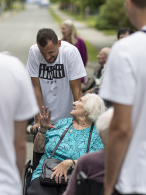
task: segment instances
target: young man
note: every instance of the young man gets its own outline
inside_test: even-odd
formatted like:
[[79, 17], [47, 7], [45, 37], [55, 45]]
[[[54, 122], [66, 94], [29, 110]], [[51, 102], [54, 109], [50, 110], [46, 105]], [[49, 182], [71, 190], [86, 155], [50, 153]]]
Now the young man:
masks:
[[26, 158], [26, 132], [27, 120], [31, 118], [34, 115], [38, 113], [38, 108], [37, 103], [31, 82], [29, 77], [27, 74], [23, 64], [15, 57], [0, 53], [0, 194], [7, 195], [18, 195], [22, 194], [22, 182], [21, 180]]
[[104, 194], [108, 195], [112, 194], [115, 186], [114, 194], [146, 194], [146, 133], [145, 128], [146, 122], [145, 118], [146, 114], [146, 90], [145, 86], [146, 80], [146, 57], [145, 53], [146, 47], [146, 0], [125, 0], [125, 4], [128, 15], [131, 22], [138, 31], [132, 35], [125, 38], [114, 45], [109, 56], [101, 88], [100, 95], [103, 98], [113, 102], [114, 110], [114, 114], [109, 133], [107, 146], [105, 179], [104, 188]]
[[[58, 37], [52, 29], [44, 29], [39, 30], [37, 37], [37, 44], [33, 45], [30, 49], [29, 56], [27, 64], [27, 70], [32, 80], [34, 87], [39, 106], [41, 110], [42, 105], [52, 110], [52, 114], [51, 123], [54, 124], [60, 119], [70, 117], [70, 111], [73, 109], [72, 102], [78, 100], [82, 96], [81, 85], [81, 78], [87, 75], [80, 55], [78, 49], [74, 46], [64, 41], [58, 40]], [[40, 125], [39, 115], [37, 115], [35, 119], [36, 119], [36, 124], [31, 129], [32, 133], [35, 127]]]

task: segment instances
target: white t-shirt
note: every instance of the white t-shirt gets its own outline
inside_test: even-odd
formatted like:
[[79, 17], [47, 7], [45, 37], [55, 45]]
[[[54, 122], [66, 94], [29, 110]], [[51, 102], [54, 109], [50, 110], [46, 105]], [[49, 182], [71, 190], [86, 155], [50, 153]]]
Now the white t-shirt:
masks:
[[146, 33], [139, 31], [117, 42], [113, 47], [109, 56], [102, 83], [101, 85], [100, 96], [105, 99], [110, 101], [124, 105], [132, 105], [132, 138], [126, 155], [119, 175], [117, 183], [115, 187], [121, 193], [137, 193], [146, 194], [146, 85], [146, 47]]
[[41, 54], [37, 45], [37, 44], [34, 45], [30, 48], [28, 61], [27, 64], [27, 70], [31, 78], [32, 77], [39, 77], [42, 92], [43, 102], [43, 106], [48, 106], [48, 109], [52, 109], [51, 123], [54, 124], [60, 119], [65, 118], [71, 117], [70, 113], [73, 108], [72, 103], [73, 103], [73, 99], [72, 90], [71, 90], [69, 81], [71, 80], [75, 80], [80, 78], [86, 76], [86, 72], [79, 52], [77, 48], [67, 42], [63, 41], [61, 41], [61, 47], [59, 47], [59, 53], [54, 63], [48, 63]]
[[26, 71], [24, 66], [17, 58], [0, 53], [0, 195], [21, 195], [22, 191], [22, 184], [16, 163], [16, 157], [14, 145], [15, 134], [14, 125], [14, 121], [23, 121], [28, 119], [34, 116], [38, 112], [38, 108], [36, 100], [30, 79]]

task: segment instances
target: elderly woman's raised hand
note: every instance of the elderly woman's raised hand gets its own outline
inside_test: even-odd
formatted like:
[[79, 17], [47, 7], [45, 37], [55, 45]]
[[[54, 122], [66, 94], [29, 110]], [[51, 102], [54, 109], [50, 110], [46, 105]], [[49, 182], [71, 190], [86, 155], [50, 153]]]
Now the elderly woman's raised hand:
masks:
[[51, 112], [52, 112], [50, 108], [49, 113], [48, 112], [48, 108], [47, 106], [44, 110], [44, 106], [42, 106], [42, 112], [40, 114], [40, 126], [42, 130], [46, 131], [50, 128], [52, 128], [56, 129], [56, 127], [50, 124], [52, 123], [50, 122], [51, 120]]
[[56, 166], [56, 167], [50, 170], [54, 171], [53, 174], [52, 174], [50, 179], [53, 179], [54, 176], [55, 178], [56, 183], [61, 183], [62, 178], [62, 174], [63, 176], [64, 174], [65, 182], [67, 182], [67, 172], [69, 169], [73, 164], [72, 160], [68, 159], [66, 160], [65, 160]]

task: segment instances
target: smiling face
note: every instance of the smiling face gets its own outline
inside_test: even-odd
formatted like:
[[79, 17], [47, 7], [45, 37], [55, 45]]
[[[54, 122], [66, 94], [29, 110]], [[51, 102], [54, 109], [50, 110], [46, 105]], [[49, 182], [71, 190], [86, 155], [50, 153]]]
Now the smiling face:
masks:
[[86, 115], [87, 115], [87, 113], [84, 109], [85, 104], [86, 102], [87, 96], [85, 96], [81, 97], [78, 101], [73, 102], [74, 109], [70, 112], [70, 114], [76, 117], [82, 117]]
[[64, 39], [66, 39], [66, 38], [71, 36], [71, 34], [72, 30], [68, 28], [65, 24], [62, 24], [61, 27], [61, 31]]
[[59, 40], [57, 45], [54, 45], [52, 41], [48, 41], [48, 44], [44, 47], [43, 47], [38, 44], [39, 49], [42, 55], [48, 63], [53, 63], [56, 59], [58, 55], [59, 51], [59, 47], [61, 46], [61, 41]]

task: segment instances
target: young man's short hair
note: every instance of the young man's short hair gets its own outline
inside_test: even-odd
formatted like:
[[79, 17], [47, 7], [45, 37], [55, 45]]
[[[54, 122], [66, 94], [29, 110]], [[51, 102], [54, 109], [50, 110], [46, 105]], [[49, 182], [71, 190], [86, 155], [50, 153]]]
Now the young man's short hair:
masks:
[[123, 28], [120, 29], [117, 34], [117, 38], [119, 39], [121, 34], [122, 36], [124, 34], [129, 33], [129, 35], [135, 32], [132, 30], [133, 29], [123, 27]]
[[37, 34], [37, 40], [36, 40], [39, 45], [43, 47], [45, 47], [48, 43], [48, 41], [52, 41], [54, 45], [57, 45], [58, 43], [58, 38], [55, 32], [51, 29], [43, 28], [44, 29], [40, 29]]
[[132, 0], [132, 1], [137, 7], [142, 8], [140, 9], [146, 8], [146, 0]]

